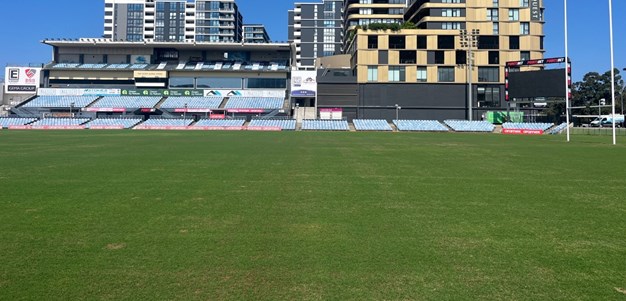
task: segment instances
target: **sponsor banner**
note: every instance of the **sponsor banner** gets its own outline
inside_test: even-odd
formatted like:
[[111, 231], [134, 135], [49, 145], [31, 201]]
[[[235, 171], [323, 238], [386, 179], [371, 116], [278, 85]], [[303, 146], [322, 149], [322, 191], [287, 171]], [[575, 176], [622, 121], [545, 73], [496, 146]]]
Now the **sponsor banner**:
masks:
[[84, 108], [83, 111], [90, 112], [126, 112], [126, 108]]
[[272, 127], [254, 126], [250, 126], [246, 128], [249, 131], [282, 131], [282, 128], [278, 127]]
[[293, 71], [291, 81], [291, 97], [315, 97], [317, 93], [317, 80], [316, 82], [317, 72], [315, 71]]
[[263, 109], [228, 109], [227, 112], [232, 113], [262, 113], [266, 111]]
[[529, 2], [530, 7], [531, 17], [531, 21], [542, 21], [541, 9], [540, 4], [540, 0], [530, 0], [530, 4]]
[[89, 129], [94, 130], [122, 130], [126, 127], [119, 125], [121, 126], [90, 126]]
[[223, 97], [239, 96], [246, 97], [276, 97], [285, 98], [285, 89], [252, 90], [223, 90], [217, 89], [219, 90], [204, 90], [204, 97], [212, 97], [216, 96]]
[[9, 128], [7, 129], [11, 130], [27, 130], [32, 129], [32, 126], [28, 125], [15, 125], [7, 127]]
[[133, 129], [140, 130], [186, 130], [190, 127], [186, 126], [151, 126], [141, 125], [136, 127]]
[[171, 97], [204, 97], [204, 90], [180, 89], [121, 89], [118, 95], [125, 96], [148, 96]]
[[545, 132], [543, 130], [539, 130], [521, 129], [503, 129], [502, 132], [502, 134], [516, 135], [541, 135]]
[[85, 89], [55, 88], [40, 88], [37, 94], [40, 96], [119, 96], [121, 89]]
[[19, 67], [7, 67], [5, 70], [5, 93], [16, 94], [35, 94], [41, 82], [41, 68]]
[[39, 130], [80, 130], [85, 129], [85, 126], [81, 125], [77, 125], [79, 126], [32, 126], [32, 129]]
[[200, 127], [203, 128], [204, 130], [211, 131], [240, 131], [244, 130], [244, 127], [240, 126], [208, 126], [206, 127]]
[[167, 71], [143, 71], [138, 70], [134, 71], [134, 78], [167, 78]]
[[186, 108], [188, 109], [182, 108], [177, 108], [179, 109], [174, 109], [174, 112], [179, 113], [186, 113], [184, 112], [191, 113], [207, 113], [212, 112], [212, 110], [207, 108]]
[[343, 110], [340, 108], [321, 108], [320, 107], [319, 112], [320, 119], [330, 119], [339, 120], [343, 118]]
[[210, 119], [225, 119], [226, 117], [226, 115], [224, 114], [211, 114], [210, 117]]
[[179, 130], [202, 131], [240, 131], [244, 130], [244, 127], [238, 126], [180, 126], [141, 126], [141, 125], [134, 128], [136, 130]]

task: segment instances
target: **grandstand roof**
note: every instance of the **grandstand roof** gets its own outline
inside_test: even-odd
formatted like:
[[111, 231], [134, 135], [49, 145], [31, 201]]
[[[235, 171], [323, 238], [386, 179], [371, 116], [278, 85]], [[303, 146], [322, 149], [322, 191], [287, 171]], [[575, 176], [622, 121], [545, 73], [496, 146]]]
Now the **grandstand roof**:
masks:
[[44, 44], [58, 47], [67, 46], [90, 47], [96, 46], [101, 47], [127, 47], [129, 46], [141, 48], [166, 48], [189, 49], [195, 49], [232, 50], [233, 48], [244, 47], [248, 50], [255, 50], [276, 51], [281, 50], [290, 51], [290, 44], [287, 42], [277, 43], [279, 42], [263, 43], [227, 43], [205, 42], [159, 42], [148, 40], [136, 42], [128, 41], [115, 41], [110, 39], [96, 38], [82, 38], [80, 39], [47, 39], [40, 41]]

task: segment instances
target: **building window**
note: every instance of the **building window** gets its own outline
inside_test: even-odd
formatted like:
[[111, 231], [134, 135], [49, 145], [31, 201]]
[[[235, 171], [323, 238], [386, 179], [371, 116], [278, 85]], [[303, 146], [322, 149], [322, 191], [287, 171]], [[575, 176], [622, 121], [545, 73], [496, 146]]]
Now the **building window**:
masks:
[[400, 51], [399, 56], [399, 58], [400, 64], [416, 64], [417, 55], [416, 51]]
[[481, 82], [499, 82], [499, 67], [479, 67], [478, 70], [478, 81]]
[[500, 107], [501, 103], [500, 98], [500, 87], [494, 86], [477, 86], [477, 99], [479, 107], [492, 107], [496, 108]]
[[510, 36], [509, 39], [509, 49], [520, 49], [520, 41], [519, 36]]
[[455, 49], [455, 36], [449, 36], [441, 35], [437, 37], [438, 39], [438, 49]]
[[401, 35], [395, 35], [397, 36], [391, 35], [393, 36], [389, 36], [389, 49], [405, 49], [406, 47], [405, 43], [406, 44], [405, 40], [406, 40], [405, 36]]
[[456, 58], [456, 64], [459, 65], [465, 65], [467, 62], [467, 52], [463, 50], [456, 50], [455, 54]]
[[499, 9], [495, 8], [488, 8], [487, 11], [487, 20], [492, 21], [498, 21], [499, 19]]
[[368, 70], [367, 68], [368, 74], [368, 79], [366, 79], [370, 82], [377, 82], [378, 80], [378, 67], [376, 66], [368, 66]]
[[433, 63], [438, 64], [445, 64], [445, 52], [443, 51], [435, 51], [435, 62]]
[[453, 67], [438, 67], [438, 81], [441, 82], [454, 82], [455, 80], [455, 68]]
[[427, 67], [419, 66], [417, 68], [417, 81], [420, 82], [427, 82]]
[[493, 33], [494, 35], [498, 35], [499, 33], [499, 24], [498, 22], [494, 22], [493, 25]]
[[509, 21], [519, 21], [519, 9], [516, 9], [513, 8], [509, 9]]
[[417, 49], [427, 49], [427, 36], [417, 36]]
[[520, 60], [525, 61], [532, 59], [530, 57], [530, 51], [521, 51], [520, 54]]
[[500, 64], [499, 63], [499, 51], [489, 51], [488, 54], [488, 63], [494, 65]]
[[368, 38], [368, 49], [378, 49], [378, 36], [374, 35], [369, 35]]
[[397, 66], [390, 66], [389, 68], [388, 77], [388, 81], [391, 82], [404, 82], [405, 80], [405, 67]]
[[529, 35], [530, 33], [530, 23], [528, 22], [521, 22], [520, 25], [520, 35]]
[[524, 7], [525, 8], [529, 7], [529, 0], [520, 0], [519, 3], [520, 3], [520, 7]]

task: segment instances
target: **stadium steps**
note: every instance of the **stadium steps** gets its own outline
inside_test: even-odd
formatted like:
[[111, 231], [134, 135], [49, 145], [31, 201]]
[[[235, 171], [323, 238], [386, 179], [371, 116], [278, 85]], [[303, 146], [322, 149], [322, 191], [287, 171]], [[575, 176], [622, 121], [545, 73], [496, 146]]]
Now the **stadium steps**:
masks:
[[143, 124], [146, 120], [143, 120], [141, 121], [133, 126], [134, 127], [132, 127], [128, 129], [133, 129]]
[[494, 132], [494, 133], [501, 134], [502, 132], [502, 125], [495, 125]]
[[163, 97], [155, 106], [154, 108], [159, 109], [160, 109], [162, 104], [167, 100], [167, 97]]
[[224, 109], [226, 105], [229, 100], [229, 97], [224, 97], [223, 101], [222, 102], [219, 107], [219, 109]]
[[20, 108], [36, 98], [37, 98], [37, 95], [35, 95], [33, 96], [28, 98], [14, 106], [14, 108]]
[[88, 108], [92, 106], [103, 98], [101, 95], [100, 97], [99, 97], [84, 107], [87, 108]]
[[355, 132], [357, 131], [356, 128], [353, 123], [348, 123], [349, 131], [351, 132]]
[[389, 124], [392, 129], [392, 132], [399, 132], [399, 131], [396, 125], [392, 122], [390, 123]]
[[296, 122], [296, 127], [295, 131], [302, 131], [302, 122]]

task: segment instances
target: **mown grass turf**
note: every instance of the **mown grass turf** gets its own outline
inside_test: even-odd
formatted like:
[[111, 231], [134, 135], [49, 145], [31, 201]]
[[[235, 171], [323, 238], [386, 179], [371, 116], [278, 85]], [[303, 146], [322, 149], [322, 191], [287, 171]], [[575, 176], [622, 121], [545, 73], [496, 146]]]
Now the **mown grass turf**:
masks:
[[0, 300], [626, 300], [618, 290], [626, 287], [626, 146], [609, 146], [609, 138], [576, 136], [570, 145], [561, 136], [523, 137], [498, 135], [357, 133], [140, 132], [134, 131], [107, 132], [85, 131], [74, 132], [0, 131]]

